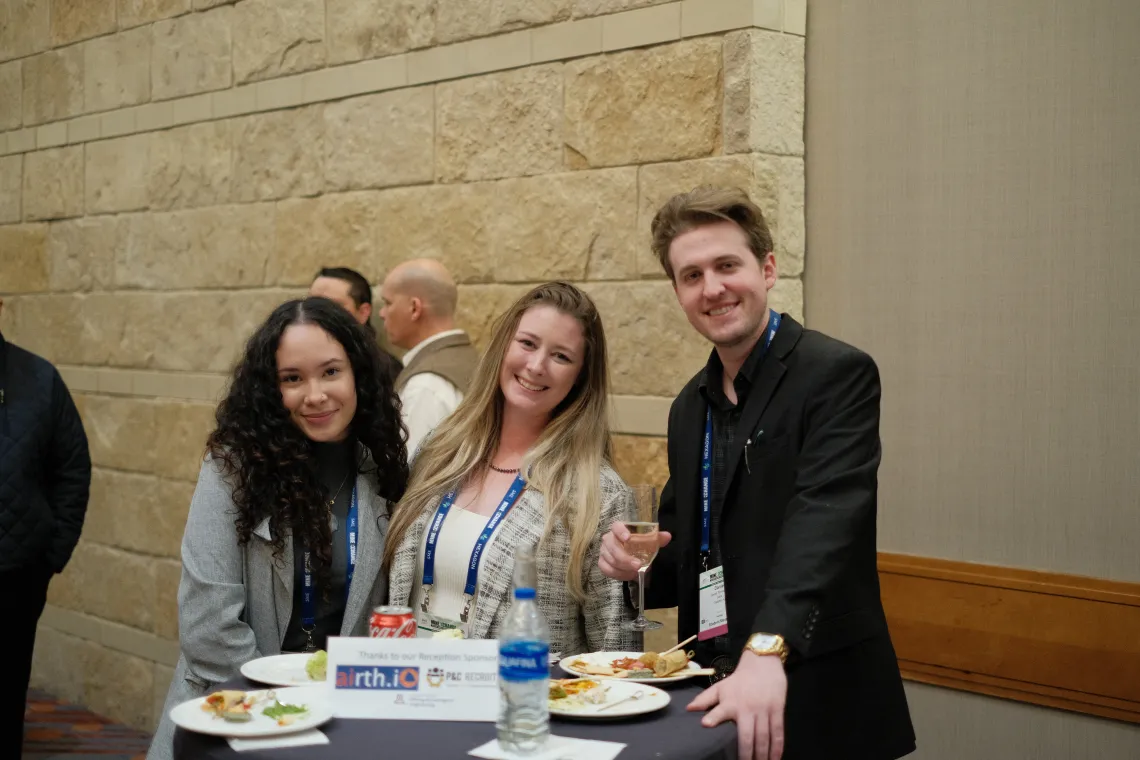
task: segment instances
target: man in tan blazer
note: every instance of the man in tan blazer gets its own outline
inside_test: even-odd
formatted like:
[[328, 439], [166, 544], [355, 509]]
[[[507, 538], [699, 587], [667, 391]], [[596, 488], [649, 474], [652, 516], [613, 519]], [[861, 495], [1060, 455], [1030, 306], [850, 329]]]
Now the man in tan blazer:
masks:
[[381, 288], [382, 306], [379, 312], [390, 342], [408, 352], [403, 356], [404, 367], [397, 378], [396, 389], [401, 398], [403, 419], [408, 431], [407, 449], [410, 455], [414, 453], [423, 437], [456, 408], [461, 400], [478, 361], [478, 356], [467, 334], [455, 326], [454, 317], [457, 300], [457, 288], [448, 270], [437, 260], [419, 259], [401, 263], [389, 272]]

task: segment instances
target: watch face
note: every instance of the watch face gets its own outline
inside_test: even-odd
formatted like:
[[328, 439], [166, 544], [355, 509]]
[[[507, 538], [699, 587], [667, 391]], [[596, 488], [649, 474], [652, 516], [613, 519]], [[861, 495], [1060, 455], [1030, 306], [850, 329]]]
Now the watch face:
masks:
[[775, 649], [777, 646], [777, 640], [775, 636], [770, 634], [756, 634], [750, 639], [749, 643], [750, 647], [761, 650]]

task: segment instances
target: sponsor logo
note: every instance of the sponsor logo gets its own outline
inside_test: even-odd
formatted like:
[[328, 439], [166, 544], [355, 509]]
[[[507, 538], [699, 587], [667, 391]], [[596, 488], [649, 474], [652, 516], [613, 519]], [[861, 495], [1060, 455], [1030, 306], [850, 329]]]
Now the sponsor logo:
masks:
[[358, 665], [338, 665], [336, 671], [335, 689], [417, 691], [419, 684], [419, 667]]

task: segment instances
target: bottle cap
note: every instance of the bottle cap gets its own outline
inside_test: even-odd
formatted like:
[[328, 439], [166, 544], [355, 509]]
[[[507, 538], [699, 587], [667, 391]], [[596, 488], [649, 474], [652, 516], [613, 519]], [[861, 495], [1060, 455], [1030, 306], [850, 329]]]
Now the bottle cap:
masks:
[[514, 591], [514, 595], [516, 599], [527, 600], [535, 599], [536, 595], [536, 590], [533, 588], [524, 588], [516, 588]]

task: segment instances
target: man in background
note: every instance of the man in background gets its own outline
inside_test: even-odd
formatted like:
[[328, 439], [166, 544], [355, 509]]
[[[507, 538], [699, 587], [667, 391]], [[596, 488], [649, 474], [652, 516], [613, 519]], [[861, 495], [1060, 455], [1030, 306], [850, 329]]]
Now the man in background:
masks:
[[360, 273], [348, 267], [327, 267], [320, 270], [310, 286], [309, 295], [323, 297], [340, 304], [361, 324], [365, 326], [377, 339], [382, 352], [391, 362], [393, 379], [397, 376], [402, 366], [382, 337], [378, 334], [371, 322], [373, 313], [372, 290], [368, 280]]
[[462, 399], [478, 361], [478, 356], [466, 332], [455, 328], [454, 317], [458, 296], [456, 284], [446, 268], [438, 260], [420, 259], [405, 262], [392, 269], [384, 281], [381, 292], [382, 303], [380, 314], [390, 341], [407, 352], [404, 357], [404, 368], [397, 379], [396, 386], [401, 398], [404, 422], [408, 430], [407, 450], [411, 457], [423, 437], [454, 410]]
[[22, 749], [23, 724], [37, 625], [45, 605], [48, 586], [53, 574], [63, 571], [79, 539], [89, 498], [91, 470], [87, 439], [77, 410], [59, 372], [46, 360], [7, 342], [0, 332], [0, 586], [4, 591], [4, 617], [3, 630], [5, 674], [0, 680], [0, 758], [20, 758]]

